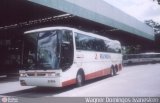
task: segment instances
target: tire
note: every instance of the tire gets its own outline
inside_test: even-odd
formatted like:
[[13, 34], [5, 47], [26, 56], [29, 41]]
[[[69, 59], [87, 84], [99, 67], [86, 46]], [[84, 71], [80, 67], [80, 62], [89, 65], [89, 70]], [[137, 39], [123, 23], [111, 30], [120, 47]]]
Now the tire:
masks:
[[111, 71], [110, 76], [115, 76], [116, 74], [116, 69], [113, 65], [111, 68]]
[[77, 76], [76, 77], [76, 84], [79, 88], [80, 87], [84, 85], [84, 74], [82, 72], [78, 72]]

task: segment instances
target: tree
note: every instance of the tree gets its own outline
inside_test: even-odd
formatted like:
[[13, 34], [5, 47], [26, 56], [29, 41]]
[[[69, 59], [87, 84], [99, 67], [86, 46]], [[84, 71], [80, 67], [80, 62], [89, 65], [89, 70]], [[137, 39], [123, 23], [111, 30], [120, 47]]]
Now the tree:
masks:
[[155, 22], [156, 21], [150, 20], [146, 20], [145, 23], [154, 29], [155, 37], [155, 47], [157, 48], [155, 48], [157, 52], [160, 52], [160, 24]]
[[160, 6], [160, 0], [154, 0], [152, 1], [157, 1]]
[[153, 28], [155, 34], [159, 34], [160, 32], [160, 24], [152, 20], [146, 20], [145, 23], [149, 26]]

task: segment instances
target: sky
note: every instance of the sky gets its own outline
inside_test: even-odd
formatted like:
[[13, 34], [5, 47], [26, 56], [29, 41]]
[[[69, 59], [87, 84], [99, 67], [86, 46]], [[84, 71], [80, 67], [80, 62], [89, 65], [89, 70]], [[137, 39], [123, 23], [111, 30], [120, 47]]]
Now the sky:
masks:
[[151, 19], [155, 21], [156, 22], [160, 23], [160, 5], [157, 5], [159, 4], [155, 1], [154, 3], [153, 0], [103, 0], [114, 6], [120, 9], [126, 13], [134, 17], [143, 22], [146, 20], [150, 20]]

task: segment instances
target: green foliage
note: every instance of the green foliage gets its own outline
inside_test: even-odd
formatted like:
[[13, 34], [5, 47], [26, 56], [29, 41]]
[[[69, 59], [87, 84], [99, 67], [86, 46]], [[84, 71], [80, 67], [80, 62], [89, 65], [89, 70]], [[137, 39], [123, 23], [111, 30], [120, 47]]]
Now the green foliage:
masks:
[[152, 20], [146, 20], [145, 23], [149, 26], [153, 28], [155, 34], [159, 34], [160, 32], [160, 24]]

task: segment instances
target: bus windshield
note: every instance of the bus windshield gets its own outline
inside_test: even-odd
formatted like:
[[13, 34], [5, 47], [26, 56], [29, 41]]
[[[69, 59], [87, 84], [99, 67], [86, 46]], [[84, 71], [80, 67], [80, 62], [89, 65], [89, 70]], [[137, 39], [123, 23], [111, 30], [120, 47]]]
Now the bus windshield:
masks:
[[24, 42], [23, 59], [23, 69], [41, 69], [39, 70], [46, 69], [44, 70], [53, 69], [57, 69], [59, 64], [58, 57], [58, 33], [61, 33], [57, 30], [52, 30], [54, 31], [45, 31], [37, 33], [33, 33], [27, 34], [26, 33]]

